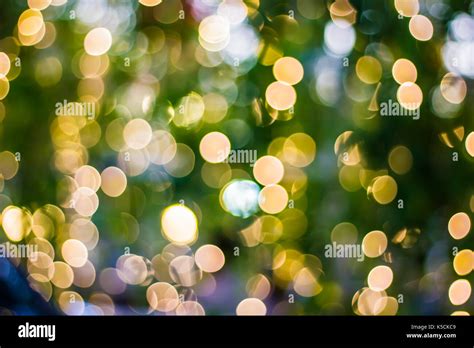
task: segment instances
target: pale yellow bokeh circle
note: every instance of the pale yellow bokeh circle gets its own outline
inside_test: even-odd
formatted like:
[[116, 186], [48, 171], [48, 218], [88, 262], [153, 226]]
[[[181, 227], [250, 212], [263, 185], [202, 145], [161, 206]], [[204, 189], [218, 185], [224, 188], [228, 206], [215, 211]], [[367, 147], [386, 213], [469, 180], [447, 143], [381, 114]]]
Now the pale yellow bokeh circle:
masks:
[[127, 123], [123, 130], [123, 137], [126, 143], [130, 148], [135, 149], [142, 149], [148, 145], [152, 139], [153, 134], [152, 129], [148, 122], [146, 120], [137, 118], [132, 120]]
[[388, 161], [391, 169], [397, 174], [402, 175], [407, 173], [411, 169], [413, 161], [413, 157], [411, 151], [407, 147], [399, 145], [393, 148], [389, 155]]
[[2, 213], [2, 226], [7, 238], [13, 242], [19, 242], [30, 233], [32, 226], [33, 221], [31, 214], [28, 210], [14, 206], [7, 206]]
[[400, 14], [406, 17], [411, 17], [419, 13], [420, 8], [419, 1], [417, 0], [395, 0], [394, 3], [396, 9], [399, 13]]
[[251, 297], [256, 298], [263, 300], [268, 297], [271, 291], [271, 284], [267, 277], [262, 274], [257, 274], [249, 279], [247, 282], [246, 287], [247, 294]]
[[272, 156], [263, 156], [256, 161], [253, 168], [253, 173], [255, 178], [260, 184], [265, 185], [277, 184], [281, 181], [284, 175], [284, 167], [280, 160], [276, 157]]
[[308, 135], [304, 133], [294, 133], [288, 137], [285, 141], [283, 145], [283, 157], [286, 162], [295, 167], [300, 167], [298, 168], [306, 167], [314, 161], [316, 154], [316, 144], [314, 140]]
[[396, 298], [392, 297], [382, 297], [375, 302], [374, 311], [377, 315], [386, 316], [393, 316], [397, 314], [399, 306], [398, 301]]
[[362, 247], [364, 254], [368, 257], [373, 258], [381, 256], [385, 251], [387, 247], [388, 243], [387, 237], [386, 237], [385, 233], [381, 231], [376, 230], [368, 233], [363, 239], [362, 243]]
[[291, 108], [296, 102], [297, 95], [295, 90], [292, 86], [282, 82], [277, 81], [272, 83], [267, 87], [265, 95], [267, 103], [275, 110], [287, 110]]
[[3, 179], [7, 180], [11, 179], [17, 174], [19, 167], [19, 162], [16, 157], [12, 152], [8, 151], [2, 151], [4, 152], [0, 152], [0, 174], [2, 175]]
[[414, 83], [417, 79], [417, 71], [416, 67], [410, 60], [403, 58], [396, 60], [392, 67], [392, 75], [394, 79], [398, 84], [402, 84], [406, 82], [410, 82]]
[[[312, 297], [318, 295], [322, 291], [322, 287], [317, 280], [317, 277], [311, 269], [307, 267], [304, 267], [297, 271], [293, 278], [293, 287], [296, 293], [304, 297]], [[291, 269], [289, 273], [292, 273]]]
[[139, 0], [139, 3], [143, 5], [148, 7], [152, 7], [158, 5], [163, 1], [161, 0]]
[[251, 315], [266, 315], [267, 311], [265, 304], [259, 299], [255, 298], [249, 298], [245, 299], [239, 303], [236, 309], [236, 313], [238, 316]]
[[28, 0], [28, 6], [32, 9], [39, 10], [43, 10], [45, 9], [51, 4], [52, 0]]
[[195, 163], [195, 155], [192, 149], [188, 145], [181, 143], [176, 143], [176, 152], [173, 158], [168, 162], [164, 164], [165, 171], [173, 176], [178, 178], [187, 176], [193, 171]]
[[80, 294], [74, 291], [64, 291], [59, 295], [58, 302], [60, 308], [65, 314], [70, 315], [83, 315], [85, 308], [85, 304], [84, 300]]
[[117, 167], [108, 167], [102, 171], [101, 176], [101, 188], [103, 192], [107, 195], [111, 197], [117, 197], [121, 195], [125, 190], [127, 186], [127, 177], [121, 169]]
[[352, 301], [356, 308], [354, 309], [357, 314], [362, 315], [375, 315], [379, 314], [377, 311], [383, 310], [386, 304], [386, 295], [384, 291], [375, 291], [369, 288], [363, 288], [357, 292], [354, 296]]
[[63, 262], [59, 261], [55, 262], [54, 263], [54, 274], [51, 280], [51, 281], [56, 287], [64, 289], [69, 287], [73, 284], [74, 274], [72, 268], [67, 264]]
[[0, 76], [0, 100], [2, 100], [8, 95], [10, 88], [10, 84], [8, 79], [4, 77], [2, 79]]
[[458, 240], [464, 238], [469, 233], [471, 226], [471, 221], [468, 215], [464, 212], [460, 212], [453, 215], [450, 219], [448, 223], [448, 230], [450, 234], [454, 239]]
[[273, 73], [276, 80], [282, 82], [286, 83], [290, 85], [294, 85], [298, 83], [302, 80], [304, 73], [303, 67], [300, 62], [296, 59], [292, 57], [282, 57], [276, 61], [273, 67]]
[[176, 154], [177, 149], [177, 145], [175, 140], [173, 136], [168, 132], [163, 130], [158, 130], [153, 133], [152, 138], [150, 142], [147, 146], [147, 149], [150, 156], [150, 162], [160, 165], [166, 164], [172, 160]]
[[208, 123], [217, 123], [223, 120], [227, 114], [228, 108], [228, 104], [227, 99], [223, 96], [219, 94], [215, 93], [209, 93], [204, 96], [203, 99], [205, 106], [205, 111], [203, 116], [203, 120]]
[[397, 194], [398, 190], [397, 183], [392, 177], [387, 175], [376, 177], [370, 189], [374, 199], [380, 204], [388, 204], [394, 200]]
[[276, 214], [282, 211], [286, 208], [288, 201], [288, 194], [286, 190], [282, 186], [278, 185], [271, 185], [263, 187], [259, 194], [258, 200], [260, 208], [265, 212], [271, 214]]
[[193, 301], [185, 301], [180, 303], [176, 309], [176, 315], [196, 316], [201, 315], [205, 315], [205, 311], [201, 304], [197, 302]]
[[460, 76], [453, 73], [447, 73], [442, 79], [440, 86], [440, 91], [443, 97], [449, 102], [454, 104], [458, 104], [462, 103], [465, 98], [467, 94], [467, 85], [464, 79]]
[[218, 132], [212, 132], [205, 135], [201, 140], [199, 147], [201, 155], [207, 162], [212, 163], [218, 163], [222, 162], [229, 156], [231, 149], [231, 145], [230, 141], [227, 136], [222, 133]]
[[453, 282], [449, 288], [449, 299], [453, 305], [461, 305], [467, 302], [471, 295], [471, 286], [469, 281], [465, 279], [460, 279]]
[[112, 36], [109, 30], [105, 28], [95, 28], [88, 32], [84, 40], [84, 48], [87, 54], [94, 56], [99, 56], [104, 54], [108, 52], [111, 47], [112, 43]]
[[79, 187], [87, 187], [91, 189], [96, 192], [100, 188], [101, 184], [101, 176], [99, 172], [93, 167], [88, 165], [86, 165], [79, 168], [75, 173], [74, 178]]
[[433, 35], [434, 30], [433, 25], [430, 20], [426, 17], [422, 15], [414, 15], [410, 20], [409, 24], [409, 28], [410, 32], [414, 38], [420, 41], [427, 41], [431, 39]]
[[149, 286], [146, 292], [146, 297], [148, 302], [150, 306], [153, 310], [157, 310], [163, 312], [169, 312], [175, 309], [180, 303], [179, 298], [178, 292], [173, 286], [168, 283], [164, 282], [158, 282]]
[[[25, 37], [33, 37], [41, 31], [42, 27], [44, 27], [44, 23], [42, 14], [40, 11], [33, 9], [28, 9], [23, 12], [20, 16], [18, 20], [18, 29], [19, 35]], [[20, 36], [20, 42], [21, 38]]]
[[76, 268], [81, 267], [87, 262], [88, 255], [88, 251], [85, 245], [81, 241], [73, 239], [67, 239], [63, 244], [61, 248], [61, 252], [64, 260], [71, 266]]
[[410, 82], [405, 82], [397, 89], [397, 100], [405, 109], [410, 110], [414, 110], [418, 109], [421, 105], [423, 100], [423, 93], [421, 89], [417, 84]]
[[220, 248], [214, 245], [208, 244], [202, 246], [196, 251], [195, 256], [195, 261], [198, 267], [202, 270], [209, 273], [213, 273], [218, 271], [224, 266], [225, 262], [225, 258], [224, 254]]
[[5, 78], [8, 73], [9, 73], [11, 65], [10, 59], [6, 53], [2, 52], [0, 52], [0, 78]]
[[369, 288], [375, 291], [382, 291], [388, 288], [391, 284], [393, 280], [393, 273], [390, 267], [386, 266], [377, 266], [370, 271], [368, 277], [368, 282]]
[[474, 132], [470, 132], [466, 138], [465, 142], [465, 146], [466, 150], [471, 157], [474, 157]]

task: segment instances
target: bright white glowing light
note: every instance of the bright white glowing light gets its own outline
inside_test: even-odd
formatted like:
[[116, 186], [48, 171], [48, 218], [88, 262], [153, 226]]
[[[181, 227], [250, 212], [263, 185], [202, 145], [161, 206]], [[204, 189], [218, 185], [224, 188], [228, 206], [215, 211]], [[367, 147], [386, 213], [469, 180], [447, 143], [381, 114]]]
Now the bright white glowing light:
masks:
[[470, 78], [474, 78], [474, 62], [473, 58], [474, 52], [474, 18], [465, 13], [461, 13], [454, 18], [449, 24], [449, 32], [450, 34], [447, 41], [442, 48], [442, 55], [445, 66], [450, 71]]
[[[324, 38], [325, 46], [334, 54], [338, 56], [344, 56], [348, 54], [353, 49], [355, 42], [356, 38], [355, 29], [351, 26], [339, 25], [332, 21], [326, 24], [324, 32]], [[335, 20], [344, 22], [346, 22], [342, 20]]]
[[249, 180], [236, 180], [227, 185], [223, 190], [222, 199], [222, 203], [225, 209], [230, 213], [235, 216], [246, 218], [254, 214], [258, 209], [258, 197], [260, 189], [258, 185], [254, 182]]

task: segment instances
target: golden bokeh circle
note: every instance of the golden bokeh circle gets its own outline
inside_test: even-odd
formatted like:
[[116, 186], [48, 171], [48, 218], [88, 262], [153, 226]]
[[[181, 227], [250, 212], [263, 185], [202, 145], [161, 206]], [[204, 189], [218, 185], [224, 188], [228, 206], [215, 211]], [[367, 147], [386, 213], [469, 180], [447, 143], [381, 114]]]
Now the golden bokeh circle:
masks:
[[368, 282], [369, 288], [375, 291], [382, 291], [387, 289], [391, 284], [393, 280], [393, 273], [390, 267], [386, 266], [375, 266], [369, 273], [368, 278]]
[[256, 181], [263, 185], [278, 184], [282, 179], [284, 175], [284, 167], [280, 160], [276, 157], [272, 156], [263, 156], [256, 161], [253, 168], [253, 173]]
[[27, 209], [14, 206], [7, 206], [2, 213], [2, 226], [7, 238], [13, 242], [18, 242], [25, 238], [30, 233], [32, 226], [32, 215]]
[[199, 148], [201, 155], [207, 162], [212, 163], [219, 163], [225, 161], [229, 155], [231, 150], [231, 145], [230, 141], [226, 135], [220, 132], [212, 132], [205, 135], [200, 141]]
[[463, 102], [467, 94], [467, 85], [464, 79], [460, 76], [456, 74], [450, 72], [443, 76], [440, 85], [440, 91], [442, 96], [449, 102], [455, 104], [459, 104]]
[[403, 82], [399, 87], [397, 91], [397, 99], [400, 104], [407, 110], [414, 110], [418, 109], [421, 105], [423, 100], [423, 93], [421, 89], [417, 84], [410, 82]]
[[265, 212], [271, 214], [276, 214], [284, 210], [287, 206], [289, 197], [287, 192], [282, 186], [278, 185], [270, 185], [264, 187], [260, 192], [258, 198], [258, 202], [261, 209]]
[[196, 250], [195, 257], [195, 261], [198, 267], [202, 270], [209, 273], [213, 273], [218, 271], [224, 266], [225, 262], [225, 258], [224, 254], [220, 248], [214, 245], [208, 244], [200, 247]]
[[417, 71], [416, 67], [410, 60], [403, 58], [396, 60], [392, 67], [392, 75], [394, 79], [398, 84], [402, 84], [406, 82], [410, 82], [412, 83], [416, 82], [417, 78]]
[[99, 56], [104, 54], [108, 52], [112, 45], [112, 36], [109, 30], [105, 28], [99, 27], [101, 28], [95, 28], [88, 32], [84, 40], [84, 48], [87, 53], [92, 56]]
[[261, 315], [266, 315], [267, 311], [265, 304], [259, 299], [255, 298], [249, 298], [242, 300], [238, 305], [236, 309], [236, 314], [239, 316], [252, 315], [250, 316]]
[[61, 253], [64, 259], [70, 266], [78, 268], [83, 266], [87, 261], [88, 255], [88, 251], [85, 245], [81, 241], [73, 239], [67, 239], [63, 244], [61, 248]]
[[111, 197], [117, 197], [121, 195], [125, 190], [127, 186], [127, 177], [120, 168], [114, 167], [108, 167], [102, 171], [101, 176], [101, 188], [103, 192], [107, 195]]
[[396, 196], [398, 191], [398, 187], [396, 181], [392, 177], [387, 175], [383, 175], [375, 178], [369, 190], [375, 200], [380, 204], [384, 205], [388, 204], [394, 200]]
[[376, 230], [372, 231], [365, 235], [362, 242], [362, 248], [364, 253], [367, 257], [374, 258], [381, 256], [385, 251], [387, 247], [388, 243], [387, 237], [386, 237], [385, 233], [381, 231]]
[[303, 67], [299, 61], [295, 58], [291, 57], [282, 57], [276, 61], [273, 67], [273, 73], [276, 80], [285, 83], [289, 85], [294, 85], [300, 82], [303, 78], [304, 72]]
[[453, 215], [450, 219], [448, 223], [448, 230], [450, 234], [454, 239], [458, 240], [466, 237], [470, 230], [471, 226], [471, 221], [468, 215], [464, 212], [460, 212]]
[[413, 156], [410, 150], [404, 146], [400, 145], [395, 147], [390, 151], [388, 159], [389, 164], [391, 169], [397, 174], [402, 175], [407, 173], [411, 169], [413, 161]]
[[455, 255], [453, 262], [453, 267], [455, 271], [458, 275], [463, 276], [468, 275], [474, 268], [474, 253], [469, 249], [465, 249], [460, 251]]
[[304, 133], [294, 133], [288, 137], [285, 141], [283, 145], [283, 157], [286, 162], [295, 167], [300, 167], [298, 168], [306, 167], [314, 161], [316, 154], [316, 144], [312, 137]]
[[265, 97], [267, 102], [273, 109], [278, 110], [287, 110], [291, 108], [296, 102], [297, 95], [295, 90], [292, 86], [285, 83], [279, 81], [275, 81], [268, 86], [265, 93]]
[[410, 32], [414, 38], [420, 41], [427, 41], [431, 39], [433, 35], [434, 30], [433, 25], [429, 19], [425, 16], [421, 15], [414, 15], [410, 20], [409, 24], [409, 28]]
[[361, 81], [367, 84], [373, 84], [378, 83], [382, 76], [382, 67], [379, 61], [375, 58], [371, 56], [364, 56], [359, 58], [356, 64], [356, 73]]
[[178, 292], [173, 286], [168, 283], [164, 282], [158, 282], [149, 286], [146, 292], [146, 297], [149, 304], [152, 309], [163, 312], [169, 312], [175, 309], [180, 303], [179, 298]]
[[419, 13], [420, 7], [419, 0], [395, 0], [394, 3], [395, 7], [399, 14], [406, 17], [410, 17], [414, 16]]
[[448, 295], [449, 293], [449, 298], [452, 304], [458, 306], [463, 304], [467, 302], [470, 298], [472, 289], [471, 290], [471, 285], [469, 281], [465, 279], [458, 279], [451, 284], [449, 288]]

